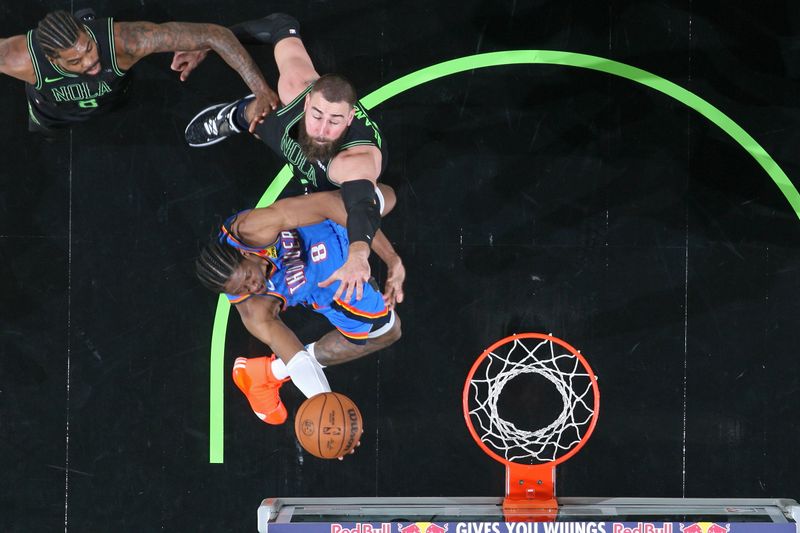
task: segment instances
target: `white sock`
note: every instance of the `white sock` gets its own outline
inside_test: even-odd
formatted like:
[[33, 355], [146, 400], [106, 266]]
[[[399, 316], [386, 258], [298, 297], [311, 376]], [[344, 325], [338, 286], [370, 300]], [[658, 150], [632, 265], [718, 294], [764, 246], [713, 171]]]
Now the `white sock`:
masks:
[[285, 363], [277, 356], [271, 363], [271, 370], [273, 375], [276, 379], [281, 380], [289, 377], [289, 372], [287, 368]]
[[320, 367], [324, 369], [326, 365], [322, 365], [318, 360], [315, 353], [315, 342], [305, 345], [305, 348], [307, 352], [311, 355]]
[[329, 384], [321, 367], [311, 355], [306, 350], [302, 350], [295, 354], [286, 366], [289, 375], [297, 388], [308, 398], [320, 393], [331, 391]]
[[[271, 370], [274, 377], [279, 380], [289, 377], [289, 372], [284, 362], [277, 356], [271, 363]], [[326, 365], [322, 365], [316, 358], [314, 347], [315, 343], [310, 343], [304, 347], [318, 364], [320, 368], [324, 369]]]

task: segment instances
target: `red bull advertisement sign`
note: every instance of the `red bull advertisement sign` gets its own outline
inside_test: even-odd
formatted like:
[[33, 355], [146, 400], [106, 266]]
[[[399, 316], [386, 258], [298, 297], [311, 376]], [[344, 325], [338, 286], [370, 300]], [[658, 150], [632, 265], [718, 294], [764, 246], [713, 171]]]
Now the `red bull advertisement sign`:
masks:
[[777, 523], [737, 522], [725, 523], [701, 522], [682, 523], [678, 522], [417, 522], [347, 523], [319, 523], [301, 522], [299, 523], [271, 523], [266, 526], [269, 533], [800, 533], [796, 523]]

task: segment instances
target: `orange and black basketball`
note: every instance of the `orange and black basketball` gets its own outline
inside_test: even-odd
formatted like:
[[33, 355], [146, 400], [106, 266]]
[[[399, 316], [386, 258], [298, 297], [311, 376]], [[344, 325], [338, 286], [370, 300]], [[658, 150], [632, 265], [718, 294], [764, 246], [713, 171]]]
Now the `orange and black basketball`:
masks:
[[329, 392], [316, 395], [306, 400], [299, 408], [295, 420], [295, 432], [298, 440], [305, 450], [317, 457], [324, 459], [331, 459], [341, 457], [349, 453], [359, 442], [363, 430], [361, 414], [357, 407], [351, 399], [339, 393]]

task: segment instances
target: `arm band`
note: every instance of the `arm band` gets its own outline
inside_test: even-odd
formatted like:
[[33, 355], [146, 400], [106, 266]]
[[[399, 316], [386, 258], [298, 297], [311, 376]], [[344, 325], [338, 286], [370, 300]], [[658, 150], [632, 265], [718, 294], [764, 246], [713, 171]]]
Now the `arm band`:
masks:
[[342, 182], [341, 189], [343, 201], [347, 212], [347, 230], [350, 243], [364, 241], [371, 247], [373, 238], [380, 226], [380, 213], [374, 185], [371, 181], [365, 179]]
[[230, 27], [230, 29], [239, 40], [241, 42], [245, 44], [274, 44], [286, 37], [300, 37], [299, 31], [300, 27], [298, 21], [289, 15], [281, 13], [275, 13], [264, 18], [243, 22]]

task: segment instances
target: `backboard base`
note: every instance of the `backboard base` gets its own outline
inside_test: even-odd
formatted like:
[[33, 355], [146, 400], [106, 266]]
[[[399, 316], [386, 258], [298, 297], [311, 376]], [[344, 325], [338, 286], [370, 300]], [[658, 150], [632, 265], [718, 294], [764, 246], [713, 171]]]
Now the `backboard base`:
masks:
[[[270, 498], [263, 500], [258, 510], [258, 532], [263, 533], [429, 533], [768, 533], [800, 533], [797, 524], [800, 520], [800, 504], [790, 499], [631, 498], [584, 498], [570, 497], [558, 498], [558, 511], [549, 524], [533, 520], [508, 520], [503, 507], [503, 498], [493, 497], [435, 497], [354, 497], [350, 498]], [[569, 522], [576, 526], [566, 530], [557, 522]], [[524, 530], [524, 521], [536, 526]]]

